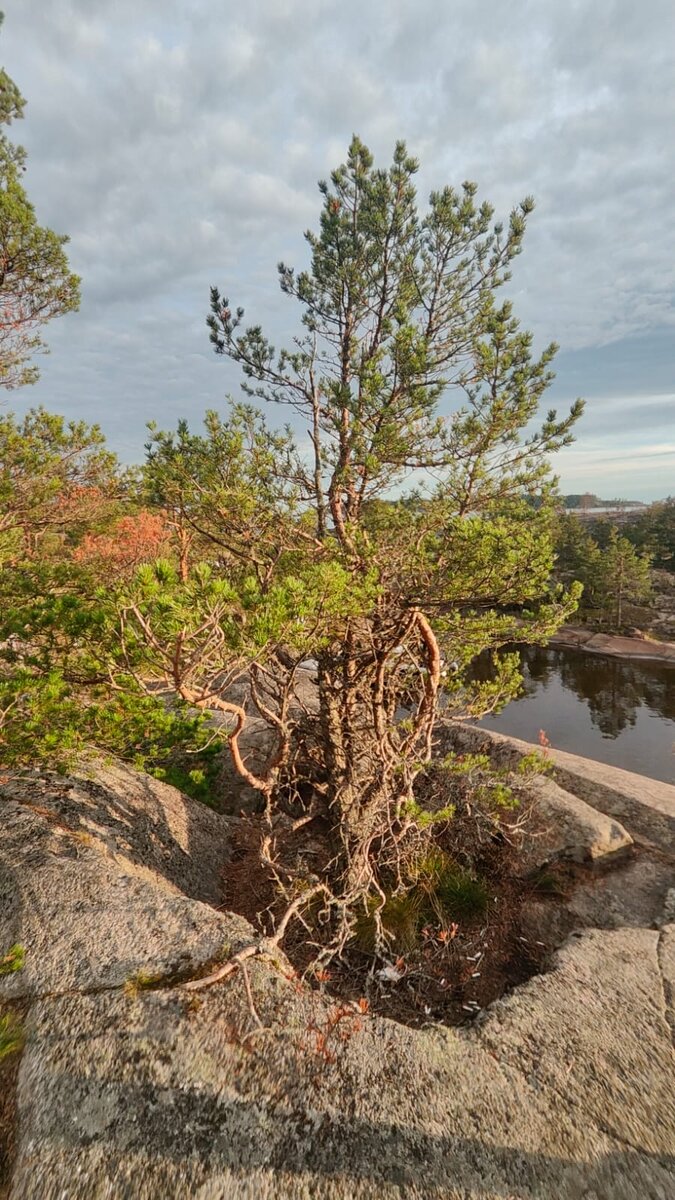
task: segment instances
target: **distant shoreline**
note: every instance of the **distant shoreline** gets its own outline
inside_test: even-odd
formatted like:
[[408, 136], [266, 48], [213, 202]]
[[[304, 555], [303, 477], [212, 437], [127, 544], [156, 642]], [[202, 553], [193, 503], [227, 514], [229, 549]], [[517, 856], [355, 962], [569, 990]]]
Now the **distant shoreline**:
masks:
[[550, 647], [578, 649], [589, 653], [637, 661], [656, 662], [675, 667], [675, 643], [654, 641], [646, 639], [599, 633], [581, 627], [563, 626], [549, 641]]

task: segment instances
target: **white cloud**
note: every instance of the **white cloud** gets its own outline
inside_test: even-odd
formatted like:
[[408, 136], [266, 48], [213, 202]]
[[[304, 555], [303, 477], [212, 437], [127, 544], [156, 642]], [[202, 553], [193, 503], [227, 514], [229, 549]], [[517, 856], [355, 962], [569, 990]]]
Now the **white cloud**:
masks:
[[[512, 289], [519, 313], [541, 343], [554, 338], [564, 346], [563, 364], [583, 363], [601, 396], [601, 367], [609, 361], [601, 347], [655, 345], [653, 333], [675, 324], [675, 216], [671, 183], [675, 168], [675, 6], [671, 0], [573, 0], [523, 0], [517, 7], [492, 0], [378, 0], [329, 4], [327, 0], [260, 0], [233, 13], [202, 0], [61, 0], [50, 5], [41, 0], [8, 1], [1, 45], [5, 64], [28, 98], [27, 119], [20, 132], [29, 152], [28, 186], [41, 218], [72, 235], [71, 260], [84, 277], [84, 308], [48, 333], [53, 349], [40, 385], [16, 404], [35, 402], [99, 419], [113, 436], [140, 444], [146, 414], [173, 421], [185, 407], [194, 412], [236, 386], [236, 378], [211, 357], [203, 324], [210, 283], [218, 283], [272, 329], [275, 341], [290, 340], [298, 313], [276, 291], [275, 262], [304, 262], [303, 230], [319, 214], [315, 180], [342, 159], [351, 132], [359, 132], [379, 156], [389, 155], [394, 138], [402, 135], [422, 158], [421, 190], [472, 177], [503, 212], [528, 192], [538, 203]], [[603, 392], [617, 397], [659, 391], [657, 363], [635, 356]], [[597, 438], [602, 412], [590, 406], [587, 438]], [[630, 405], [621, 409], [621, 431], [631, 423]], [[574, 393], [587, 390], [574, 370]], [[660, 339], [660, 359], [674, 352]], [[653, 396], [648, 420], [659, 421]], [[562, 368], [557, 393], [566, 392]]]

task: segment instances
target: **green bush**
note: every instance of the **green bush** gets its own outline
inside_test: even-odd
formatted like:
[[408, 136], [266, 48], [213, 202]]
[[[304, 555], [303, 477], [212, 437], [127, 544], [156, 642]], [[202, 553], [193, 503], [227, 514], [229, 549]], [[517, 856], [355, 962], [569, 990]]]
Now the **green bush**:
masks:
[[489, 901], [489, 892], [486, 881], [469, 870], [459, 865], [447, 854], [439, 848], [432, 848], [414, 861], [409, 870], [410, 887], [405, 891], [396, 891], [387, 896], [383, 904], [380, 896], [370, 895], [366, 908], [357, 921], [354, 940], [357, 947], [369, 953], [375, 950], [378, 915], [385, 935], [391, 943], [390, 948], [400, 954], [410, 953], [419, 943], [422, 930], [428, 925], [445, 927], [450, 924], [470, 921], [485, 914]]
[[0, 728], [0, 745], [6, 767], [42, 764], [65, 774], [86, 751], [109, 753], [172, 784], [194, 798], [210, 803], [223, 742], [213, 734], [204, 716], [191, 713], [186, 706], [176, 702], [169, 709], [160, 698], [132, 689], [112, 695], [103, 687], [92, 689], [86, 697], [57, 671], [42, 676], [23, 669], [0, 681], [0, 714], [5, 713]]

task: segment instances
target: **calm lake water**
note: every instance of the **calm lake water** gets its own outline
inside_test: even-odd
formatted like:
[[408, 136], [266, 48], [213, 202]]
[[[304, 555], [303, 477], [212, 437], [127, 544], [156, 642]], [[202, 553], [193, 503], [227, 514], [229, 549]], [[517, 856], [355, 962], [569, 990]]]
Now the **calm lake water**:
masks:
[[521, 649], [524, 688], [522, 696], [508, 704], [499, 715], [484, 718], [479, 724], [530, 742], [537, 742], [540, 730], [544, 730], [553, 747], [675, 784], [675, 668], [655, 663], [649, 664], [610, 658], [568, 649], [526, 647]]

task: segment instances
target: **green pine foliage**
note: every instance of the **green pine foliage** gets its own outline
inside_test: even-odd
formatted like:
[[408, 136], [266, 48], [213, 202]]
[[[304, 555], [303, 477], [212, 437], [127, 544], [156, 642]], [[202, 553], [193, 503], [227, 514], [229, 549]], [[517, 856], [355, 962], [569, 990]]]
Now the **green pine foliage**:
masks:
[[651, 558], [654, 566], [660, 569], [675, 571], [675, 498], [669, 497], [664, 500], [653, 504], [645, 511], [624, 527], [624, 535], [637, 549]]
[[[41, 335], [42, 327], [53, 318], [78, 309], [80, 279], [70, 271], [65, 250], [68, 238], [38, 224], [35, 211], [21, 182], [25, 166], [25, 153], [22, 147], [14, 145], [2, 129], [0, 133], [0, 274], [0, 386], [11, 388], [35, 382], [40, 372], [29, 360], [45, 348]], [[16, 85], [3, 68], [0, 72], [0, 126], [7, 126], [23, 116], [25, 102]]]
[[84, 755], [103, 752], [114, 755], [171, 783], [199, 799], [212, 801], [213, 783], [217, 775], [219, 743], [202, 714], [192, 713], [185, 704], [168, 707], [160, 697], [149, 695], [129, 681], [127, 690], [113, 693], [105, 686], [74, 682], [55, 670], [48, 673], [22, 668], [0, 677], [0, 745], [4, 767], [20, 767], [41, 764], [65, 773]]
[[196, 795], [204, 797], [215, 775], [218, 746], [202, 715], [189, 712], [184, 702], [167, 705], [150, 676], [139, 681], [134, 674], [140, 658], [120, 645], [118, 594], [111, 588], [110, 573], [77, 556], [86, 537], [111, 528], [122, 512], [134, 512], [136, 497], [97, 427], [64, 420], [39, 408], [19, 420], [12, 414], [0, 415], [0, 746], [5, 766], [41, 763], [66, 771], [82, 753], [102, 750], [172, 779]]
[[[554, 510], [549, 455], [570, 441], [581, 403], [564, 416], [537, 412], [552, 375], [553, 344], [537, 355], [500, 291], [521, 248], [532, 203], [528, 198], [501, 224], [472, 184], [441, 189], [420, 207], [415, 190], [417, 164], [400, 142], [388, 167], [377, 168], [367, 148], [354, 137], [346, 160], [321, 187], [319, 231], [307, 234], [310, 262], [304, 271], [279, 266], [281, 291], [299, 306], [300, 330], [290, 349], [277, 352], [262, 332], [213, 288], [208, 322], [214, 350], [239, 365], [249, 401], [287, 407], [306, 427], [302, 438], [273, 429], [254, 404], [233, 404], [225, 415], [209, 412], [199, 432], [182, 420], [173, 433], [151, 427], [143, 470], [123, 474], [106, 453], [96, 428], [67, 425], [41, 411], [0, 425], [9, 464], [0, 480], [7, 517], [0, 529], [6, 571], [0, 586], [0, 731], [6, 761], [65, 761], [95, 746], [208, 792], [218, 746], [227, 741], [235, 770], [258, 792], [268, 827], [287, 813], [321, 819], [328, 845], [326, 872], [317, 886], [297, 864], [281, 864], [280, 876], [311, 897], [322, 887], [326, 931], [344, 947], [373, 896], [388, 897], [388, 918], [404, 921], [413, 892], [429, 908], [429, 885], [404, 879], [400, 870], [446, 835], [456, 809], [454, 797], [428, 805], [416, 785], [430, 769], [438, 720], [496, 710], [515, 694], [521, 684], [512, 642], [544, 642], [575, 607], [579, 588], [552, 582]], [[140, 549], [128, 569], [111, 571], [120, 516], [143, 510], [161, 518], [161, 555]], [[480, 882], [450, 858], [434, 894], [443, 918], [483, 904]], [[464, 764], [464, 785], [489, 815], [514, 802], [507, 783]], [[253, 772], [242, 757], [238, 737], [253, 710], [268, 723], [271, 737], [268, 759]], [[486, 650], [496, 658], [493, 679], [476, 682], [471, 663]], [[315, 671], [308, 697], [306, 663]]]
[[[549, 411], [534, 434], [528, 431], [550, 379], [555, 346], [534, 357], [531, 336], [520, 329], [509, 302], [496, 299], [520, 250], [532, 202], [526, 198], [502, 226], [471, 184], [432, 193], [426, 213], [419, 210], [414, 181], [418, 165], [400, 142], [390, 167], [377, 169], [367, 148], [354, 137], [346, 162], [319, 186], [324, 201], [318, 233], [306, 233], [312, 264], [299, 273], [283, 264], [279, 268], [281, 289], [301, 306], [301, 330], [293, 350], [277, 352], [258, 325], [244, 326], [244, 314], [213, 288], [208, 323], [215, 351], [240, 365], [251, 398], [289, 406], [306, 421], [312, 459], [295, 471], [307, 513], [306, 563], [311, 571], [327, 560], [336, 561], [351, 578], [355, 596], [368, 578], [360, 610], [333, 621], [330, 638], [316, 644], [326, 780], [334, 809], [363, 831], [389, 791], [396, 805], [410, 799], [415, 774], [428, 752], [441, 689], [438, 658], [446, 658], [442, 689], [448, 712], [472, 712], [505, 702], [518, 686], [514, 664], [505, 658], [495, 683], [481, 691], [467, 681], [466, 666], [481, 649], [497, 650], [514, 639], [544, 639], [574, 605], [576, 597], [549, 590], [552, 554], [547, 455], [569, 441], [580, 403], [562, 420]], [[387, 492], [406, 487], [412, 472], [427, 476], [421, 488], [387, 502]]]
[[605, 622], [614, 629], [621, 630], [623, 621], [624, 607], [629, 603], [640, 604], [649, 600], [651, 595], [650, 561], [648, 557], [639, 554], [629, 540], [612, 529], [608, 543], [601, 556], [598, 592], [598, 600]]
[[596, 523], [589, 529], [577, 516], [561, 514], [556, 519], [556, 572], [563, 581], [577, 580], [583, 587], [581, 606], [582, 613], [613, 631], [621, 633], [626, 604], [646, 604], [652, 597], [651, 559], [644, 549], [647, 537], [637, 549], [633, 542], [638, 539], [625, 536], [608, 522]]

